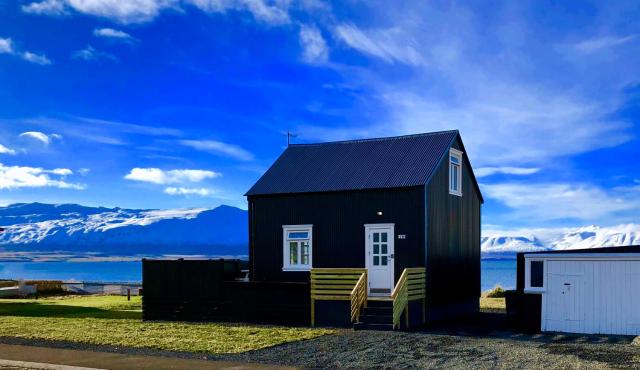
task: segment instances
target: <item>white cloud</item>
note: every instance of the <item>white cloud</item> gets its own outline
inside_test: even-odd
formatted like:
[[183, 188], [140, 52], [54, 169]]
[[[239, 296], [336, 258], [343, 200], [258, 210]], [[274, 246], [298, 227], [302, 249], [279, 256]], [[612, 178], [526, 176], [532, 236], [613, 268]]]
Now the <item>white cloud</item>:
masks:
[[577, 51], [584, 53], [593, 53], [602, 50], [607, 49], [628, 43], [636, 39], [637, 35], [634, 34], [622, 37], [605, 36], [603, 37], [594, 38], [582, 41], [578, 43], [574, 46]]
[[68, 176], [73, 174], [73, 171], [69, 169], [65, 168], [57, 168], [49, 171], [45, 171], [48, 173], [55, 174], [61, 176]]
[[15, 155], [16, 153], [16, 151], [1, 144], [0, 145], [0, 154], [4, 154]]
[[215, 192], [213, 190], [205, 188], [197, 188], [175, 187], [168, 187], [164, 189], [164, 193], [171, 195], [182, 195], [186, 196], [195, 195], [206, 197], [211, 195]]
[[276, 1], [268, 3], [264, 0], [187, 0], [185, 1], [206, 12], [213, 13], [223, 13], [232, 10], [240, 11], [243, 10], [251, 13], [255, 19], [271, 25], [276, 25], [285, 24], [290, 22], [288, 11], [289, 1]]
[[141, 23], [150, 21], [157, 17], [163, 10], [176, 7], [178, 5], [177, 1], [171, 0], [129, 0], [125, 1], [119, 0], [65, 0], [66, 6], [80, 13], [106, 18], [123, 24], [134, 23]]
[[497, 200], [513, 210], [512, 218], [524, 219], [530, 222], [542, 222], [565, 219], [571, 219], [587, 221], [609, 221], [616, 213], [637, 210], [640, 206], [640, 198], [628, 191], [615, 191], [608, 192], [601, 188], [585, 184], [546, 183], [542, 184], [503, 183], [501, 184], [481, 184], [481, 188], [486, 197]]
[[219, 177], [221, 174], [217, 172], [206, 170], [184, 169], [166, 171], [158, 168], [133, 168], [124, 178], [129, 180], [153, 183], [162, 185], [171, 184], [194, 183], [200, 182], [206, 179]]
[[77, 51], [72, 54], [72, 59], [79, 59], [87, 61], [93, 61], [101, 59], [108, 59], [114, 61], [118, 59], [113, 55], [105, 52], [99, 51], [89, 45], [85, 48]]
[[220, 154], [240, 160], [245, 161], [253, 160], [253, 154], [242, 148], [236, 145], [226, 143], [218, 141], [208, 140], [181, 140], [178, 142], [182, 145], [193, 148], [198, 150], [211, 152], [213, 153]]
[[[393, 26], [388, 28], [373, 25], [368, 28], [348, 23], [337, 24], [333, 29], [334, 37], [356, 50], [388, 62], [390, 65], [340, 64], [340, 54], [332, 50], [332, 61], [344, 79], [343, 93], [357, 92], [357, 97], [349, 108], [342, 110], [345, 117], [358, 116], [364, 122], [322, 126], [304, 123], [295, 128], [307, 140], [327, 140], [420, 133], [440, 130], [459, 129], [473, 165], [489, 167], [546, 167], [550, 160], [617, 146], [635, 139], [632, 128], [634, 123], [618, 114], [630, 97], [626, 87], [637, 85], [637, 66], [628, 61], [638, 43], [618, 44], [627, 58], [606, 60], [612, 67], [584, 63], [559, 55], [553, 44], [541, 45], [540, 40], [516, 36], [534, 33], [532, 29], [500, 28], [506, 25], [531, 26], [531, 21], [509, 7], [497, 12], [495, 20], [488, 22], [472, 8], [460, 3], [445, 6], [436, 2], [417, 2], [411, 2], [413, 15], [383, 5], [366, 4], [373, 17]], [[413, 67], [400, 69], [390, 63], [405, 63]], [[554, 40], [567, 38], [560, 32], [553, 31]], [[424, 18], [417, 14], [430, 14]]]
[[89, 174], [90, 170], [89, 168], [79, 168], [81, 169], [77, 169], [79, 170], [77, 171], [80, 175], [85, 176]]
[[183, 3], [192, 5], [206, 12], [213, 13], [223, 13], [231, 10], [246, 11], [252, 14], [255, 19], [265, 23], [275, 25], [286, 24], [290, 22], [288, 11], [289, 1], [285, 0], [268, 1], [262, 0], [131, 0], [124, 1], [119, 0], [44, 0], [30, 3], [22, 7], [23, 12], [48, 15], [60, 15], [73, 11], [83, 14], [106, 18], [122, 24], [142, 23], [151, 21], [160, 15], [163, 11], [172, 10], [180, 11]]
[[398, 62], [416, 66], [424, 65], [425, 61], [421, 54], [417, 51], [414, 45], [415, 43], [409, 35], [399, 28], [381, 29], [364, 31], [352, 24], [342, 24], [335, 27], [336, 36], [351, 47], [363, 53], [378, 57], [387, 62]]
[[43, 1], [30, 3], [22, 6], [22, 11], [26, 13], [38, 14], [55, 15], [63, 15], [67, 13], [64, 2], [60, 0], [45, 0]]
[[540, 171], [540, 168], [513, 167], [482, 167], [474, 170], [474, 173], [478, 178], [490, 176], [496, 174], [519, 175], [529, 175], [534, 174]]
[[123, 31], [110, 28], [96, 28], [93, 32], [94, 36], [112, 39], [120, 40], [126, 42], [132, 42], [136, 40], [129, 34]]
[[36, 131], [30, 131], [26, 132], [23, 132], [18, 136], [33, 139], [41, 142], [45, 145], [49, 145], [52, 140], [55, 139], [59, 139], [57, 140], [63, 139], [61, 135], [55, 133], [51, 134], [48, 135], [42, 132]]
[[459, 88], [458, 97], [452, 101], [444, 100], [427, 90], [423, 93], [412, 91], [419, 88], [410, 83], [390, 86], [383, 84], [375, 87], [381, 90], [378, 96], [384, 119], [365, 126], [341, 127], [337, 128], [306, 126], [298, 129], [305, 137], [324, 140], [408, 134], [455, 129], [459, 129], [472, 162], [474, 166], [513, 167], [524, 164], [543, 165], [550, 159], [592, 151], [597, 149], [614, 147], [632, 139], [628, 123], [611, 119], [610, 114], [616, 108], [602, 102], [589, 101], [562, 91], [552, 91], [522, 84], [507, 85], [481, 76], [467, 75], [460, 71], [462, 79], [452, 81]]
[[0, 53], [12, 54], [14, 52], [13, 47], [12, 39], [10, 38], [0, 38]]
[[[49, 170], [37, 167], [15, 166], [6, 166], [0, 163], [0, 189], [12, 189], [30, 187], [55, 187], [57, 188], [83, 190], [87, 186], [82, 184], [70, 183], [63, 180], [65, 176], [72, 174], [71, 170], [60, 168]], [[53, 178], [49, 175], [60, 176], [59, 178]]]
[[301, 25], [299, 33], [299, 40], [303, 50], [303, 54], [302, 56], [303, 60], [309, 63], [323, 63], [328, 60], [329, 52], [326, 42], [318, 28], [312, 25]]
[[44, 65], [48, 65], [52, 64], [52, 61], [42, 54], [37, 54], [27, 51], [26, 51], [21, 54], [21, 57], [25, 60], [35, 64]]
[[13, 44], [13, 40], [10, 38], [0, 38], [0, 54], [8, 54], [16, 56], [22, 59], [35, 64], [44, 65], [49, 65], [53, 62], [44, 55], [40, 54], [36, 54], [32, 52], [28, 51], [19, 51], [14, 48]]

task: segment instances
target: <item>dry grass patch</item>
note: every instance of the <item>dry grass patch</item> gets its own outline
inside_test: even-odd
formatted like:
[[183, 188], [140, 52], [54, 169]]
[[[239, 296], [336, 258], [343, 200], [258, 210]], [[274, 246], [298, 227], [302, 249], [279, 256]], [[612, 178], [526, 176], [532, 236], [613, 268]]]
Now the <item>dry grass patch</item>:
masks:
[[506, 304], [504, 298], [488, 298], [482, 297], [484, 298], [480, 298], [480, 307], [481, 311], [488, 312], [506, 312]]

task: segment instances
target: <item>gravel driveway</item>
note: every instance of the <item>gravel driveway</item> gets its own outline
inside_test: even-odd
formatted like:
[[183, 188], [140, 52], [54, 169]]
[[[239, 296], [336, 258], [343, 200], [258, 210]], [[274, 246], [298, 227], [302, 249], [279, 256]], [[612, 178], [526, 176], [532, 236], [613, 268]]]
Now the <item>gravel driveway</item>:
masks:
[[420, 332], [384, 332], [344, 330], [338, 334], [233, 356], [234, 360], [256, 361], [268, 363], [306, 367], [337, 368], [447, 368], [481, 369], [496, 368], [533, 368], [537, 369], [576, 368], [584, 369], [597, 368], [640, 368], [640, 346], [632, 344], [634, 337], [548, 334], [529, 335], [514, 333], [505, 329], [503, 314], [486, 314], [459, 324], [454, 328], [433, 328]]

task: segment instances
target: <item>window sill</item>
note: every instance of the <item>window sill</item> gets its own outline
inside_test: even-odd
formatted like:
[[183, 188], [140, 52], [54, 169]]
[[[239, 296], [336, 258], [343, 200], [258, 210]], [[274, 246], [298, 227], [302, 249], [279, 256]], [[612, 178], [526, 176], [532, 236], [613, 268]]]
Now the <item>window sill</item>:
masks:
[[282, 271], [287, 272], [292, 272], [290, 271], [297, 272], [307, 272], [311, 270], [311, 267], [309, 266], [305, 267], [283, 267]]
[[453, 195], [457, 196], [462, 197], [462, 193], [461, 192], [457, 192], [449, 191], [450, 196], [451, 195]]

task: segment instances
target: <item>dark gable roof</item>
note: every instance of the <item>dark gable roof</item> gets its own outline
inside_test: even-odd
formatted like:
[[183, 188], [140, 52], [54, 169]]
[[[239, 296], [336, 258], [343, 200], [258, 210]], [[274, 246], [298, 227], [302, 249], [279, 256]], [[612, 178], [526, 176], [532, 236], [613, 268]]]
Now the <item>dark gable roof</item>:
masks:
[[458, 130], [394, 137], [309, 144], [294, 144], [289, 146], [269, 169], [245, 195], [256, 195], [336, 191], [406, 187], [422, 185], [427, 183], [443, 157], [458, 135]]

